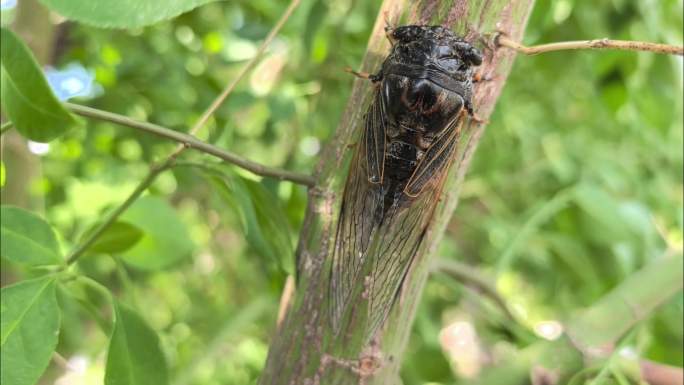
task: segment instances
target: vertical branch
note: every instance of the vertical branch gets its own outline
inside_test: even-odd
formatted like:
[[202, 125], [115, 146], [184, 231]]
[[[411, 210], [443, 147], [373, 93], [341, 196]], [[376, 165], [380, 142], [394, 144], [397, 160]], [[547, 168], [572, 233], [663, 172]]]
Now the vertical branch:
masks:
[[[265, 370], [259, 384], [399, 384], [398, 374], [402, 356], [425, 280], [428, 274], [429, 264], [457, 202], [458, 189], [485, 126], [471, 123], [460, 146], [457, 164], [453, 167], [433, 223], [406, 277], [400, 297], [376, 342], [360, 348], [349, 341], [359, 340], [357, 335], [336, 336], [331, 329], [327, 301], [330, 255], [330, 247], [334, 242], [334, 222], [338, 210], [351, 152], [348, 148], [358, 134], [368, 102], [370, 84], [358, 78], [354, 84], [350, 99], [334, 138], [323, 151], [316, 173], [320, 186], [310, 191], [310, 199], [297, 253], [299, 274], [296, 293], [287, 314], [271, 344]], [[384, 36], [385, 20], [402, 20], [401, 24], [445, 24], [477, 44], [479, 34], [500, 30], [515, 39], [520, 39], [533, 4], [533, 0], [423, 0], [408, 2], [397, 0], [386, 0], [380, 10], [360, 71], [375, 73], [386, 55], [389, 45]], [[477, 115], [485, 120], [492, 111], [513, 61], [515, 51], [485, 49], [485, 61], [482, 67], [482, 75], [496, 80], [477, 84], [473, 101]], [[363, 285], [360, 279], [356, 284]]]

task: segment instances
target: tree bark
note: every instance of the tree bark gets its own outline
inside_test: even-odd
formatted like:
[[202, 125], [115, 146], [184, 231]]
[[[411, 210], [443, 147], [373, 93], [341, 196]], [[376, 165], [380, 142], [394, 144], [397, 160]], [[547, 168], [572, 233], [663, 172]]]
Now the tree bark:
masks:
[[[333, 335], [328, 308], [328, 291], [331, 247], [334, 243], [334, 230], [348, 166], [369, 101], [371, 86], [367, 80], [357, 79], [335, 136], [325, 149], [315, 172], [317, 186], [310, 189], [308, 206], [297, 251], [298, 270], [297, 285], [294, 297], [290, 299], [287, 314], [277, 330], [271, 344], [267, 362], [260, 381], [261, 385], [280, 384], [400, 384], [399, 373], [402, 357], [431, 261], [456, 204], [460, 185], [484, 128], [483, 124], [469, 124], [461, 141], [460, 160], [452, 168], [431, 225], [406, 277], [399, 296], [384, 326], [369, 345], [358, 344], [359, 336], [346, 334], [342, 337]], [[534, 0], [424, 0], [407, 2], [400, 0], [385, 0], [375, 24], [361, 70], [376, 73], [389, 49], [384, 33], [385, 19], [394, 24], [439, 24], [450, 27], [479, 46], [478, 39], [480, 33], [504, 32], [513, 39], [520, 40]], [[514, 50], [494, 50], [484, 47], [485, 61], [479, 69], [481, 75], [492, 80], [476, 84], [473, 100], [476, 115], [486, 120], [493, 109], [514, 60]]]

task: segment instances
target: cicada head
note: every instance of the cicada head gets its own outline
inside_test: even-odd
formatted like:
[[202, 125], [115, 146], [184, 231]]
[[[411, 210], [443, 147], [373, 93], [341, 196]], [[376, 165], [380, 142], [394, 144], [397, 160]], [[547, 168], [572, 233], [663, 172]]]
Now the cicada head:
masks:
[[409, 25], [398, 27], [387, 32], [393, 43], [393, 49], [389, 59], [395, 62], [420, 66], [433, 67], [455, 77], [459, 73], [470, 72], [471, 68], [482, 64], [482, 54], [478, 49], [454, 33], [450, 29], [440, 26], [428, 26]]

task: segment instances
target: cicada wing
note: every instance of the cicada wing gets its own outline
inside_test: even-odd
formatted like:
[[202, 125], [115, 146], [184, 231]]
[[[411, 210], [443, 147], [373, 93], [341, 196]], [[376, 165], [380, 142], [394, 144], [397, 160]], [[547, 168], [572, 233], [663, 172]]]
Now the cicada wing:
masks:
[[412, 265], [430, 225], [451, 164], [462, 163], [471, 144], [472, 132], [461, 132], [465, 119], [460, 114], [443, 130], [442, 134], [430, 148], [407, 184], [404, 192], [412, 199], [405, 207], [395, 206], [391, 208], [382, 224], [375, 232], [367, 253], [372, 273], [369, 293], [368, 338], [372, 337], [377, 329], [382, 326], [388, 316], [399, 294], [406, 276]]
[[441, 132], [427, 150], [411, 176], [404, 189], [405, 194], [411, 197], [417, 197], [428, 183], [437, 180], [435, 177], [443, 174], [446, 170], [451, 162], [457, 147], [460, 132], [465, 120], [465, 114], [463, 109], [459, 114], [457, 114]]
[[359, 276], [372, 234], [376, 229], [376, 218], [373, 214], [382, 203], [382, 181], [385, 153], [385, 130], [386, 120], [384, 103], [380, 92], [376, 89], [373, 101], [366, 116], [365, 127], [360, 143], [363, 145], [357, 149], [351, 164], [345, 187], [337, 225], [330, 283], [333, 325], [340, 320], [350, 298], [352, 290]]
[[433, 213], [438, 197], [432, 194], [423, 194], [407, 208], [395, 207], [391, 208], [381, 227], [377, 230], [368, 251], [369, 261], [372, 265], [371, 272], [370, 288], [368, 298], [368, 319], [367, 336], [371, 337], [384, 322], [388, 315], [415, 256], [419, 249]]
[[372, 183], [377, 184], [383, 181], [386, 140], [386, 128], [387, 120], [385, 104], [383, 93], [380, 90], [380, 88], [376, 88], [373, 101], [365, 118], [364, 140], [366, 161], [367, 163], [368, 180]]

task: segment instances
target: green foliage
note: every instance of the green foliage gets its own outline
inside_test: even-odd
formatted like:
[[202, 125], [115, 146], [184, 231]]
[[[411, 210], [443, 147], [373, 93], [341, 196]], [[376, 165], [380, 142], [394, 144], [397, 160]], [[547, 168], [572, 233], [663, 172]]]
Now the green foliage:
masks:
[[[128, 250], [133, 246], [143, 237], [144, 233], [141, 229], [136, 226], [126, 222], [116, 221], [107, 228], [102, 235], [98, 237], [89, 249], [90, 252], [99, 253], [119, 253]], [[89, 236], [95, 228], [102, 223], [97, 223], [92, 229], [84, 234], [83, 239]]]
[[52, 276], [26, 281], [2, 288], [1, 295], [1, 321], [2, 331], [0, 356], [2, 361], [1, 383], [15, 385], [30, 385], [35, 384], [47, 366], [57, 345], [60, 321], [60, 315], [55, 294], [55, 280]]
[[[131, 248], [122, 254], [122, 258], [126, 263], [139, 269], [148, 270], [156, 270], [165, 268], [177, 263], [182, 259], [189, 257], [194, 246], [188, 235], [185, 225], [176, 214], [173, 208], [165, 201], [157, 197], [147, 196], [136, 201], [122, 217], [123, 220], [134, 224], [145, 233], [140, 240]], [[126, 243], [130, 243], [130, 234], [126, 238]], [[120, 247], [127, 246], [119, 243]]]
[[141, 27], [161, 21], [170, 19], [204, 4], [218, 0], [186, 0], [167, 2], [162, 2], [154, 0], [119, 0], [115, 1], [97, 0], [82, 1], [76, 0], [40, 0], [43, 4], [61, 15], [79, 22], [100, 27], [119, 28], [130, 28]]
[[57, 239], [51, 226], [38, 216], [21, 208], [9, 206], [0, 206], [0, 213], [1, 222], [0, 229], [1, 242], [0, 247], [0, 256], [14, 262], [34, 266], [59, 264], [63, 262]]
[[294, 268], [292, 242], [290, 238], [289, 226], [285, 214], [275, 198], [262, 184], [228, 173], [213, 175], [208, 173], [207, 177], [209, 182], [216, 188], [220, 197], [233, 212], [237, 214], [242, 228], [251, 248], [265, 259], [266, 264], [277, 266], [287, 273], [292, 275]]
[[155, 333], [135, 311], [115, 302], [115, 322], [107, 357], [107, 362], [104, 385], [144, 385], [153, 384], [164, 385], [168, 384], [168, 376], [166, 363], [159, 344], [159, 339]]
[[[71, 267], [41, 265], [64, 265], [59, 244], [73, 248], [104, 219], [101, 215], [121, 203], [148, 172], [150, 164], [168, 155], [175, 144], [106, 122], [88, 120], [85, 129], [69, 129], [75, 121], [54, 99], [34, 59], [13, 33], [2, 29], [2, 112], [27, 139], [52, 142], [38, 169], [27, 172], [18, 164], [28, 164], [3, 135], [2, 203], [29, 202], [29, 210], [2, 206], [2, 351], [2, 384], [51, 383], [59, 377], [70, 383], [209, 385], [254, 383], [262, 367], [275, 322], [284, 276], [294, 271], [295, 232], [301, 228], [306, 202], [306, 189], [217, 166], [191, 149], [183, 153], [176, 168], [160, 175], [147, 195], [135, 202]], [[492, 301], [441, 275], [428, 281], [402, 369], [404, 384], [503, 384], [515, 376], [530, 381], [523, 365], [559, 341], [548, 343], [539, 337], [540, 325], [557, 320], [561, 326], [582, 308], [600, 309], [590, 325], [612, 315], [599, 299], [664, 255], [682, 255], [682, 59], [645, 53], [576, 51], [518, 58], [462, 187], [461, 200], [438, 256], [459, 261], [491, 279], [521, 325], [511, 325]], [[191, 1], [114, 1], [41, 1], [64, 17], [96, 26], [127, 28], [160, 22], [145, 28], [116, 31], [70, 23], [50, 37], [57, 69], [76, 61], [94, 73], [101, 92], [83, 103], [185, 132], [253, 54], [286, 5], [266, 0], [227, 2]], [[198, 136], [204, 140], [266, 165], [307, 173], [314, 169], [319, 149], [334, 133], [354, 79], [341, 70], [360, 64], [380, 2], [304, 0], [250, 75], [243, 80]], [[654, 4], [621, 0], [588, 4], [573, 0], [538, 2], [526, 33], [525, 44], [604, 37], [682, 44], [682, 0], [665, 0]], [[684, 298], [680, 293], [635, 328], [621, 346], [641, 357], [682, 366]], [[619, 358], [586, 364], [591, 368], [575, 378], [581, 384], [600, 376], [607, 383], [633, 381]], [[85, 373], [66, 372], [54, 364], [44, 372], [54, 348], [68, 360], [83, 356], [89, 361]], [[22, 351], [4, 326], [19, 314], [25, 314], [18, 324], [41, 344]], [[660, 296], [636, 283], [632, 292]], [[14, 11], [3, 11], [3, 25], [10, 21]]]
[[35, 60], [26, 45], [12, 32], [5, 28], [0, 28], [0, 38], [1, 87], [0, 91], [3, 109], [18, 131], [28, 138], [37, 141], [45, 142], [57, 138], [69, 130], [76, 122], [75, 118], [65, 110], [52, 93]]

